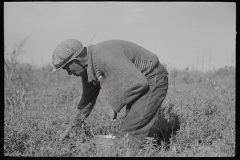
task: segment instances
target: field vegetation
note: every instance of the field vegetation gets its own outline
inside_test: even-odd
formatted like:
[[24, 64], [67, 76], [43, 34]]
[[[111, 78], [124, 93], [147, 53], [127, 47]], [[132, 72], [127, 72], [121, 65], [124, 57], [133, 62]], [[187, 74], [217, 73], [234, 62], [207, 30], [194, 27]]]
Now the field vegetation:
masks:
[[151, 138], [148, 139], [144, 147], [140, 149], [133, 147], [128, 140], [127, 135], [119, 141], [114, 151], [110, 152], [98, 152], [98, 149], [94, 142], [93, 135], [108, 134], [120, 127], [124, 114], [124, 108], [120, 113], [116, 122], [110, 124], [109, 110], [109, 106], [104, 95], [101, 91], [91, 115], [86, 119], [85, 125], [80, 126], [65, 139], [60, 142], [59, 137], [64, 131], [76, 112], [76, 108], [81, 96], [81, 79], [73, 76], [68, 76], [66, 71], [60, 71], [54, 74], [50, 73], [52, 68], [50, 64], [46, 65], [41, 68], [28, 64], [18, 62], [17, 59], [10, 59], [4, 58], [4, 156], [12, 156], [17, 157], [21, 156], [38, 157], [63, 157], [67, 156], [74, 157], [116, 156], [121, 157], [199, 157], [203, 156], [212, 157], [231, 157], [235, 156], [235, 145], [236, 139], [235, 124], [235, 94], [236, 90], [235, 81], [235, 68], [231, 67], [226, 67], [213, 71], [204, 73], [197, 70], [190, 70], [187, 68], [183, 70], [173, 69], [168, 69], [169, 73], [169, 88], [167, 96], [162, 106], [164, 115], [168, 118], [177, 117], [180, 123], [180, 128], [176, 133], [170, 137], [169, 143], [162, 142], [159, 146], [155, 146], [155, 140]]

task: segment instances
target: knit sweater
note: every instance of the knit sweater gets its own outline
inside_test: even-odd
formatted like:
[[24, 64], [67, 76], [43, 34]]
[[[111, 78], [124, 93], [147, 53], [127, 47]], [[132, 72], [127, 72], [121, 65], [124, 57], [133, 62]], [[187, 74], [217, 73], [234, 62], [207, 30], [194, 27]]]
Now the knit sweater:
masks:
[[88, 68], [87, 70], [88, 78], [82, 78], [83, 93], [78, 107], [83, 114], [87, 117], [90, 113], [95, 103], [99, 93], [102, 88], [107, 95], [108, 99], [107, 99], [112, 108], [115, 112], [119, 112], [125, 105], [131, 102], [141, 95], [141, 94], [148, 86], [148, 82], [145, 76], [150, 73], [159, 62], [157, 55], [156, 55], [142, 47], [138, 45], [131, 42], [120, 40], [110, 40], [99, 43], [95, 45], [88, 46]]

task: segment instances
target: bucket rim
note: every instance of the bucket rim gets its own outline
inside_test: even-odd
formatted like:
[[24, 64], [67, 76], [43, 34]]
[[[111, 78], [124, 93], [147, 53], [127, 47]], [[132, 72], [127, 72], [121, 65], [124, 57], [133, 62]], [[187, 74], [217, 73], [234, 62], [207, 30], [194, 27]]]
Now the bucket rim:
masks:
[[109, 135], [95, 135], [94, 138], [101, 138], [114, 139], [116, 137]]

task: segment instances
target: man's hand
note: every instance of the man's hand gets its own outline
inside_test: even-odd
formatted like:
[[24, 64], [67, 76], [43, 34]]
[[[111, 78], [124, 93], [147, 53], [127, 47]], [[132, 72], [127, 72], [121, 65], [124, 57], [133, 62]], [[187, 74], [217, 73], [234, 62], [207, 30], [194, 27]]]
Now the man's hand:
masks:
[[63, 133], [61, 134], [59, 140], [60, 138], [60, 141], [64, 140], [66, 136], [68, 136], [72, 129], [73, 128], [77, 126], [80, 126], [84, 122], [82, 117], [79, 112], [77, 115], [76, 113], [76, 116], [72, 119], [67, 127]]

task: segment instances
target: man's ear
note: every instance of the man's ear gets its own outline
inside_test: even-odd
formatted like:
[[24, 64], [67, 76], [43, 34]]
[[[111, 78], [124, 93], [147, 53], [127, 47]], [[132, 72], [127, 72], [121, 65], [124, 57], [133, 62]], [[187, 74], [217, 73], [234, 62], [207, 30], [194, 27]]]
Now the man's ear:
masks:
[[84, 62], [83, 58], [78, 57], [77, 56], [75, 60], [74, 60], [76, 64], [80, 64], [78, 65], [86, 67], [88, 66], [88, 64]]
[[75, 60], [74, 58], [74, 63], [79, 64], [77, 65], [81, 65], [81, 59], [77, 58]]

